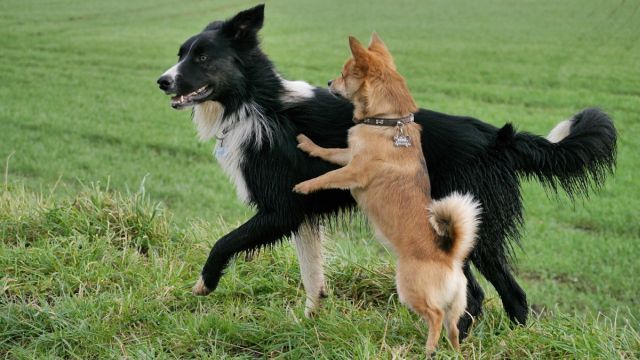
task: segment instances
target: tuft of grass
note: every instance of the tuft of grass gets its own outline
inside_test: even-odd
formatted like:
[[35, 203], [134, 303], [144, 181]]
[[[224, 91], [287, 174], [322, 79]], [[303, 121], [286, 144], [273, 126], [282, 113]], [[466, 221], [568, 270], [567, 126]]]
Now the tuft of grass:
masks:
[[[332, 291], [316, 319], [305, 319], [303, 313], [304, 301], [295, 254], [291, 246], [277, 246], [248, 260], [239, 259], [232, 264], [216, 292], [208, 297], [194, 297], [189, 290], [209, 249], [210, 240], [231, 229], [231, 224], [198, 221], [188, 225], [177, 225], [168, 213], [142, 193], [124, 195], [95, 186], [84, 189], [73, 197], [59, 199], [32, 193], [22, 188], [10, 188], [0, 196], [0, 232], [15, 236], [3, 236], [0, 247], [0, 356], [12, 358], [56, 357], [67, 358], [156, 357], [165, 358], [305, 358], [338, 359], [369, 358], [382, 359], [422, 357], [427, 324], [398, 302], [394, 289], [392, 257], [380, 248], [371, 249], [379, 255], [362, 259], [348, 255], [350, 244], [340, 240], [330, 245], [327, 275]], [[613, 316], [567, 313], [555, 308], [538, 313], [526, 327], [512, 327], [493, 295], [488, 297], [484, 316], [477, 319], [472, 335], [462, 346], [463, 358], [636, 358], [640, 351], [640, 336], [634, 314], [622, 312]], [[443, 337], [438, 358], [457, 357]]]
[[169, 236], [165, 214], [160, 204], [152, 204], [148, 196], [141, 192], [125, 195], [118, 193], [109, 193], [108, 188], [102, 189], [98, 184], [93, 187], [79, 193], [71, 199], [66, 199], [55, 206], [45, 206], [46, 200], [41, 196], [29, 195], [23, 187], [12, 189], [11, 193], [19, 192], [24, 197], [33, 196], [27, 209], [23, 208], [27, 202], [23, 201], [16, 202], [16, 197], [8, 196], [9, 192], [5, 191], [0, 199], [3, 211], [0, 215], [0, 235], [6, 244], [12, 244], [16, 246], [37, 246], [37, 242], [48, 237], [68, 237], [78, 234], [86, 234], [90, 239], [105, 238], [118, 247], [133, 247], [143, 254], [147, 252], [150, 246], [159, 241], [165, 241]]

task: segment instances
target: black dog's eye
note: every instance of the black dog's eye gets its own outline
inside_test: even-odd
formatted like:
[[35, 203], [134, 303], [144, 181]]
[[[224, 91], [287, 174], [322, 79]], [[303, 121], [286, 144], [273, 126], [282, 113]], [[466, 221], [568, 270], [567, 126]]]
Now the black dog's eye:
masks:
[[203, 62], [207, 60], [209, 58], [205, 55], [202, 55], [198, 57], [198, 62]]

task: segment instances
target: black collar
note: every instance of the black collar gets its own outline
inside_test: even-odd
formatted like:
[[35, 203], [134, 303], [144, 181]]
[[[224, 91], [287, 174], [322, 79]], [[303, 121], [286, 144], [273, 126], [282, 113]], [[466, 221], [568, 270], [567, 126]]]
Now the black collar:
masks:
[[382, 126], [396, 126], [400, 124], [406, 124], [410, 123], [414, 121], [414, 114], [409, 114], [408, 116], [399, 118], [367, 118], [361, 119], [353, 118], [354, 123], [359, 124], [364, 124]]

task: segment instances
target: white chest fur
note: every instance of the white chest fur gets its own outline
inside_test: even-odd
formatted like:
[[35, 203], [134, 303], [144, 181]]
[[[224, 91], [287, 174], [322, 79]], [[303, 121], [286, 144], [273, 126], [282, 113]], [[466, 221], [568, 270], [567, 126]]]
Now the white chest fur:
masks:
[[[245, 202], [251, 201], [251, 195], [245, 180], [245, 175], [242, 170], [246, 151], [259, 148], [266, 144], [271, 144], [273, 139], [273, 130], [262, 108], [258, 105], [251, 102], [243, 104], [238, 110], [232, 113], [226, 113], [224, 106], [218, 102], [212, 101], [207, 101], [195, 106], [193, 110], [193, 121], [197, 129], [199, 140], [206, 141], [214, 138], [218, 139], [214, 150], [217, 160], [235, 185], [238, 198]], [[293, 104], [313, 96], [313, 87], [307, 83], [300, 81], [290, 81], [280, 78], [284, 89], [280, 99], [283, 104]]]
[[243, 168], [245, 151], [251, 146], [258, 147], [262, 146], [263, 142], [271, 142], [272, 133], [266, 118], [258, 106], [251, 104], [245, 104], [232, 114], [225, 114], [225, 108], [218, 102], [208, 101], [194, 107], [193, 120], [196, 126], [200, 140], [205, 141], [214, 138], [218, 139], [214, 152], [217, 160], [235, 185], [238, 198], [246, 203], [250, 201], [251, 195], [246, 183]]

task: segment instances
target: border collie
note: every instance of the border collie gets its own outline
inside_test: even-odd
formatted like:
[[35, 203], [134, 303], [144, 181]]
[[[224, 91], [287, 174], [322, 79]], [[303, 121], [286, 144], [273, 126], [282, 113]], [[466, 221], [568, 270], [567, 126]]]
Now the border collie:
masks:
[[[329, 190], [307, 195], [294, 194], [291, 190], [295, 184], [336, 169], [335, 165], [310, 156], [297, 149], [296, 134], [304, 133], [318, 145], [327, 148], [347, 147], [347, 132], [352, 125], [353, 108], [349, 102], [304, 82], [284, 80], [260, 48], [257, 34], [263, 25], [264, 4], [239, 13], [225, 21], [215, 21], [180, 45], [177, 63], [158, 79], [159, 88], [171, 96], [171, 106], [176, 109], [192, 108], [192, 116], [201, 140], [217, 139], [215, 156], [235, 184], [238, 196], [258, 210], [250, 220], [215, 242], [193, 292], [203, 296], [216, 288], [225, 268], [233, 257], [277, 242], [293, 234], [307, 297], [305, 315], [313, 314], [325, 292], [322, 253], [322, 223], [326, 218], [354, 208], [354, 201], [347, 190]], [[523, 219], [520, 183], [521, 178], [534, 178], [554, 191], [560, 188], [572, 196], [586, 195], [590, 189], [600, 187], [615, 165], [617, 134], [611, 119], [599, 109], [587, 109], [558, 124], [546, 138], [515, 130], [510, 123], [498, 128], [473, 118], [448, 115], [421, 108], [415, 115], [415, 121], [423, 127], [422, 149], [427, 158], [433, 199], [439, 199], [453, 192], [470, 193], [481, 202], [483, 210], [477, 243], [469, 258], [480, 272], [496, 289], [511, 320], [521, 324], [526, 322], [528, 311], [526, 296], [510, 272], [512, 246], [518, 242]], [[467, 314], [459, 321], [460, 335], [464, 337], [474, 317], [480, 314], [484, 293], [472, 274], [468, 260], [464, 267], [468, 290]]]

